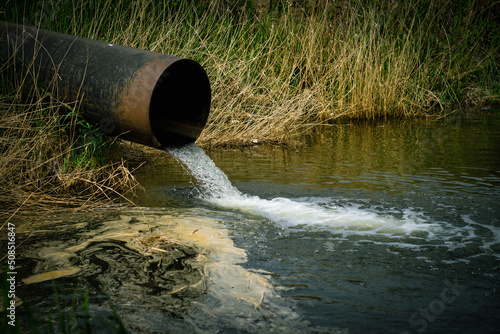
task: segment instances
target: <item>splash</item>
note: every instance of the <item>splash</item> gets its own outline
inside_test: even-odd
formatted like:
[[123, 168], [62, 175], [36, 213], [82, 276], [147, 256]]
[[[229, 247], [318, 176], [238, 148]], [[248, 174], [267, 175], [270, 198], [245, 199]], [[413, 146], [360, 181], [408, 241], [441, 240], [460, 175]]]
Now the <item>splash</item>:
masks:
[[246, 197], [238, 189], [233, 186], [224, 172], [218, 168], [210, 157], [196, 144], [193, 143], [182, 147], [170, 148], [167, 150], [185, 167], [187, 172], [193, 176], [197, 181], [200, 192], [200, 196], [205, 199], [210, 200], [233, 198], [241, 200]]
[[318, 198], [300, 198], [292, 199], [281, 197], [269, 199], [264, 199], [257, 196], [251, 196], [243, 193], [233, 186], [228, 178], [202, 149], [193, 143], [183, 147], [169, 149], [170, 153], [183, 165], [187, 172], [193, 176], [200, 194], [200, 198], [222, 207], [240, 210], [259, 215], [283, 226], [291, 226], [326, 227], [345, 236], [354, 234], [359, 235], [385, 235], [389, 237], [402, 237], [423, 238], [427, 240], [440, 239], [460, 235], [460, 231], [452, 225], [440, 222], [430, 222], [423, 213], [410, 209], [392, 209], [397, 213], [387, 211], [381, 212], [374, 208], [361, 207], [360, 205], [345, 203], [341, 205], [336, 204], [330, 198], [330, 201]]

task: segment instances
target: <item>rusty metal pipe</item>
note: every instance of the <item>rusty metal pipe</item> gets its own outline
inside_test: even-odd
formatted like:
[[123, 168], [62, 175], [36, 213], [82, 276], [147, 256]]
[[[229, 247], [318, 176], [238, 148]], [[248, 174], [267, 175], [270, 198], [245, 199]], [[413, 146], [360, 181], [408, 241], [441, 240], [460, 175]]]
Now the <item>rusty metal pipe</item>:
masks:
[[81, 101], [79, 109], [88, 121], [98, 125], [103, 133], [158, 148], [187, 144], [196, 140], [206, 124], [210, 109], [211, 91], [208, 76], [200, 64], [191, 60], [85, 38], [0, 21], [0, 45], [3, 71], [14, 73], [14, 76], [20, 78], [30, 71], [36, 73], [38, 82], [51, 89], [58, 98], [67, 102]]

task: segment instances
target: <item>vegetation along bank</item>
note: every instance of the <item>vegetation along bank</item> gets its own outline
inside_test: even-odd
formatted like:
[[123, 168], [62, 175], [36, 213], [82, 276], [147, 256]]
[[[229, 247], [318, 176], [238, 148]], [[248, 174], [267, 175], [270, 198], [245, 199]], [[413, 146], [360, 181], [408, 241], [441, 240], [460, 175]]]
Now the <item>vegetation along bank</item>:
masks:
[[[17, 1], [9, 0], [0, 6], [0, 19], [15, 23], [24, 23], [41, 28], [197, 60], [209, 74], [212, 90], [212, 109], [207, 125], [197, 142], [201, 146], [242, 146], [257, 142], [291, 145], [297, 136], [320, 124], [393, 118], [440, 117], [497, 103], [500, 96], [499, 62], [500, 46], [500, 2], [474, 0], [460, 1], [424, 0], [408, 2], [375, 0], [339, 1], [179, 1], [151, 0]], [[116, 201], [130, 203], [130, 195], [139, 187], [126, 160], [111, 154], [119, 140], [104, 137], [78, 114], [78, 101], [67, 103], [59, 102], [47, 87], [30, 87], [29, 94], [20, 95], [27, 84], [0, 75], [0, 193], [1, 221], [6, 221], [19, 207], [74, 206], [78, 208]]]

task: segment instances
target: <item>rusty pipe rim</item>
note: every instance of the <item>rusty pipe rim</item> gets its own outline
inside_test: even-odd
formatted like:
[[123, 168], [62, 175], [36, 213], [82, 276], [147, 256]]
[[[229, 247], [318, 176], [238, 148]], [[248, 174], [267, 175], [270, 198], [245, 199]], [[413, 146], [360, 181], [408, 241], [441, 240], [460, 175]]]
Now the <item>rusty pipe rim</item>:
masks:
[[155, 138], [162, 147], [177, 146], [193, 142], [199, 137], [207, 121], [210, 110], [211, 92], [208, 76], [201, 65], [191, 59], [179, 59], [163, 71], [154, 88], [151, 97], [149, 111], [151, 128]]

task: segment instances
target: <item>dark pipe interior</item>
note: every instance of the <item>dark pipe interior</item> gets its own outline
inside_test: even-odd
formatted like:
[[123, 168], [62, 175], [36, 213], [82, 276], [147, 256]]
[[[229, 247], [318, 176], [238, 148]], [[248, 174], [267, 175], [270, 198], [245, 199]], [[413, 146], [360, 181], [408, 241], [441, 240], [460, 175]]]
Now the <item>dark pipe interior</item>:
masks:
[[197, 62], [187, 59], [182, 59], [169, 66], [163, 73], [157, 83], [153, 91], [150, 107], [150, 119], [153, 132], [155, 136], [162, 146], [177, 146], [187, 144], [195, 141], [201, 132], [206, 123], [210, 111], [211, 93], [209, 80], [205, 71]]

